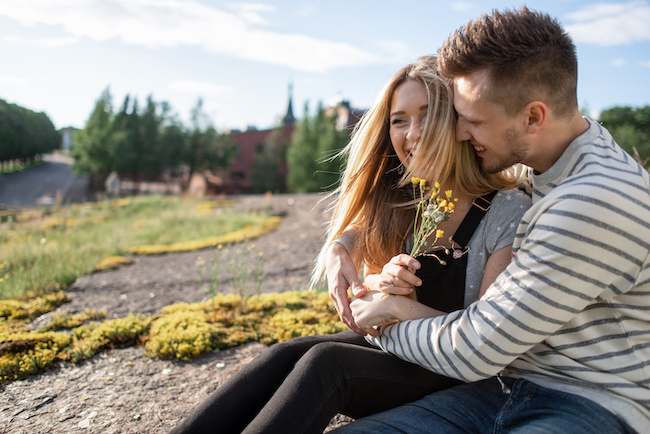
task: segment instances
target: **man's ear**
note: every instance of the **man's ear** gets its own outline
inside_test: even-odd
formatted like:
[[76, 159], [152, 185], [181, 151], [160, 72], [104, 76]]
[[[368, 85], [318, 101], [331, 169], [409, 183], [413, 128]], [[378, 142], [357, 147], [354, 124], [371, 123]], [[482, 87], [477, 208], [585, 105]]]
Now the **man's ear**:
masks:
[[532, 101], [525, 107], [526, 121], [526, 129], [529, 134], [534, 134], [538, 132], [545, 124], [547, 120], [548, 112], [548, 108], [546, 104], [540, 101]]

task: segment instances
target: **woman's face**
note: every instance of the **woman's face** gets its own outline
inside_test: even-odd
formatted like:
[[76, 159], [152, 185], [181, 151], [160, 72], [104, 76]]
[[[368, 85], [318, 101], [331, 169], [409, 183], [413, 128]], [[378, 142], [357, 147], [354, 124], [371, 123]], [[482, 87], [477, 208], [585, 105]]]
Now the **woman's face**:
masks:
[[421, 82], [414, 80], [408, 80], [397, 87], [391, 99], [390, 113], [389, 124], [390, 122], [389, 133], [392, 145], [398, 157], [404, 166], [408, 167], [414, 155], [420, 139], [425, 118], [427, 114], [428, 102], [426, 90]]

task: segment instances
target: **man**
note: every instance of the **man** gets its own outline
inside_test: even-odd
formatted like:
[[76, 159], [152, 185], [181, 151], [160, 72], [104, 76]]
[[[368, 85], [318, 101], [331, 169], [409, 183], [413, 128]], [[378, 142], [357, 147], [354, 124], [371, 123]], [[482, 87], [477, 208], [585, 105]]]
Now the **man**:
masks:
[[[512, 261], [483, 297], [465, 310], [434, 318], [404, 322], [382, 328], [381, 336], [368, 339], [386, 351], [436, 372], [467, 382], [462, 385], [430, 395], [419, 401], [363, 419], [340, 429], [344, 432], [532, 432], [646, 432], [650, 422], [650, 175], [616, 144], [604, 127], [579, 115], [576, 96], [577, 64], [574, 44], [554, 18], [524, 8], [514, 11], [496, 11], [472, 21], [452, 35], [439, 50], [440, 71], [454, 82], [454, 105], [458, 114], [457, 139], [470, 141], [486, 169], [495, 172], [518, 162], [532, 167], [533, 205], [523, 218], [514, 241]], [[333, 251], [328, 264], [340, 263], [328, 272], [330, 283], [339, 288], [356, 280], [339, 265], [346, 263], [345, 255]], [[340, 315], [360, 330], [376, 324], [358, 323], [338, 302]], [[406, 269], [400, 278], [411, 279]], [[400, 265], [414, 265], [411, 258]]]

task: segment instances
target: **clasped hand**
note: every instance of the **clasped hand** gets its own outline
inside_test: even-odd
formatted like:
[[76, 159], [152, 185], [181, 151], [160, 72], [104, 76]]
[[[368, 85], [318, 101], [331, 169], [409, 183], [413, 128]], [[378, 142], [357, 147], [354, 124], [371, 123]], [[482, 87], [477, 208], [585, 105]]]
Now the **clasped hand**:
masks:
[[405, 301], [403, 297], [394, 297], [390, 295], [402, 295], [414, 300], [415, 296], [414, 287], [422, 284], [421, 280], [414, 274], [414, 270], [420, 267], [419, 263], [413, 258], [405, 254], [401, 254], [392, 258], [383, 268], [381, 274], [371, 274], [366, 276], [364, 284], [366, 290], [365, 294], [359, 297], [355, 297], [351, 300], [350, 307], [355, 324], [365, 333], [377, 337], [380, 333], [376, 327], [401, 320], [403, 310], [405, 306]]

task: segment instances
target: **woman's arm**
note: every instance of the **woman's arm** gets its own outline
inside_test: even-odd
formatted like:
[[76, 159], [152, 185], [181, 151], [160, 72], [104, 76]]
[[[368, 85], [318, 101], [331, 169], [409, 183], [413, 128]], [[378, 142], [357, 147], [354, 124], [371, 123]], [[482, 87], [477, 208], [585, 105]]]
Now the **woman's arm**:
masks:
[[[370, 290], [363, 297], [353, 299], [350, 305], [352, 315], [358, 327], [368, 334], [375, 336], [379, 336], [376, 326], [392, 322], [435, 317], [447, 314], [418, 302], [414, 297], [394, 297], [385, 295], [400, 293], [409, 295], [405, 288], [410, 288], [410, 294], [414, 295], [413, 285], [421, 282], [407, 266], [413, 264], [414, 259], [407, 255], [402, 254], [393, 258], [384, 267], [381, 274], [372, 274], [367, 276], [364, 285]], [[508, 245], [490, 255], [488, 259], [482, 281], [479, 297], [480, 299], [499, 274], [505, 269], [512, 259], [512, 245]]]
[[491, 254], [487, 261], [478, 298], [480, 299], [484, 294], [488, 288], [496, 279], [499, 274], [505, 269], [512, 259], [512, 243]]
[[356, 323], [365, 333], [374, 336], [380, 336], [379, 331], [374, 327], [390, 323], [412, 319], [416, 319], [434, 317], [446, 314], [445, 313], [427, 306], [408, 296], [393, 296], [377, 291], [368, 291], [365, 295], [360, 298], [354, 298], [351, 303], [350, 307]]

